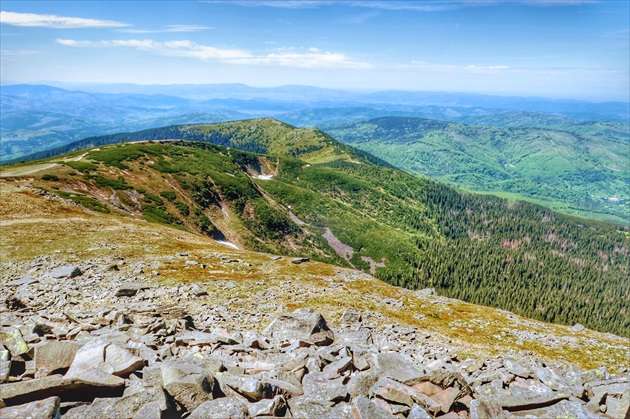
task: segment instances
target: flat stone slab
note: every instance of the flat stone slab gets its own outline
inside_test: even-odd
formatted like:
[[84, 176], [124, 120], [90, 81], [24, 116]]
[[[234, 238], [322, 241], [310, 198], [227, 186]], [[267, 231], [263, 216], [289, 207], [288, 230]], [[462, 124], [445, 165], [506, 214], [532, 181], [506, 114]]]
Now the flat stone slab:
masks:
[[56, 396], [60, 397], [62, 401], [91, 401], [96, 397], [117, 396], [121, 396], [123, 392], [125, 383], [123, 379], [114, 376], [107, 382], [87, 381], [76, 378], [66, 378], [60, 375], [54, 375], [48, 377], [0, 385], [0, 397], [8, 406], [26, 403], [51, 397]]
[[50, 273], [50, 276], [57, 279], [62, 278], [71, 278], [82, 275], [83, 273], [79, 267], [75, 265], [65, 265], [67, 266], [62, 266], [55, 269]]

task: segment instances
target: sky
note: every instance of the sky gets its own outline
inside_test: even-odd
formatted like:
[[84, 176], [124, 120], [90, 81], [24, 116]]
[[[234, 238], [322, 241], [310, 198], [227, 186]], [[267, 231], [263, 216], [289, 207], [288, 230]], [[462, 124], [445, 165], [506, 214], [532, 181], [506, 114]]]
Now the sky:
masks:
[[630, 100], [630, 2], [626, 0], [558, 0], [330, 1], [79, 1], [1, 1], [1, 83], [75, 82], [157, 84], [241, 83], [264, 87], [294, 84], [360, 91], [394, 90], [460, 92], [579, 99], [597, 101]]

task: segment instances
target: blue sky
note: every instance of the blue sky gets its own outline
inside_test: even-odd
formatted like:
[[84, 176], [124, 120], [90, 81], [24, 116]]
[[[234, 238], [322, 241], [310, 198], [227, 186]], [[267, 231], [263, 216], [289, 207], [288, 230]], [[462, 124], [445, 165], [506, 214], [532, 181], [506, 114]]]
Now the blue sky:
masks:
[[251, 1], [151, 1], [3, 1], [1, 21], [2, 81], [31, 83], [49, 80], [69, 82], [112, 82], [146, 84], [241, 83], [257, 86], [300, 84], [352, 90], [384, 90], [389, 89], [466, 92], [595, 100], [629, 100], [629, 20], [629, 1], [543, 0], [517, 1], [483, 0], [430, 1]]

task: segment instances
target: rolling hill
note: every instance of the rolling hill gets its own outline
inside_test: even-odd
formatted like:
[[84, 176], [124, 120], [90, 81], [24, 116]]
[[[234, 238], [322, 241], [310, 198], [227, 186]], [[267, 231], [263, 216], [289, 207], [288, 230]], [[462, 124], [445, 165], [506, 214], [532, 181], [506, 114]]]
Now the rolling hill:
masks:
[[557, 129], [581, 121], [617, 121], [628, 123], [628, 103], [596, 103], [529, 98], [508, 98], [479, 95], [426, 92], [386, 92], [366, 94], [346, 92], [305, 86], [282, 86], [274, 88], [256, 88], [244, 85], [200, 85], [142, 86], [126, 84], [61, 84], [57, 87], [45, 85], [16, 84], [1, 86], [0, 162], [10, 162], [36, 152], [53, 149], [88, 137], [189, 123], [211, 123], [240, 119], [272, 117], [296, 126], [315, 126], [320, 128], [332, 124], [343, 124], [390, 116], [417, 117], [467, 123], [506, 127], [531, 126]]
[[366, 151], [412, 173], [421, 174], [465, 189], [503, 194], [510, 197], [527, 198], [561, 212], [592, 218], [628, 223], [628, 208], [629, 200], [628, 181], [630, 138], [628, 125], [612, 122], [569, 124], [560, 129], [519, 127], [503, 128], [468, 125], [416, 118], [389, 117], [331, 127], [325, 131], [345, 143]]
[[[94, 148], [30, 164], [6, 166], [1, 175], [8, 181], [26, 176], [44, 194], [67, 200], [97, 212], [144, 219], [232, 243], [239, 248], [304, 257], [372, 273], [391, 284], [414, 289], [433, 287], [441, 294], [472, 302], [507, 309], [532, 318], [567, 324], [579, 322], [597, 330], [629, 336], [630, 322], [627, 309], [630, 292], [628, 281], [628, 229], [617, 225], [571, 218], [527, 202], [512, 203], [495, 197], [462, 193], [443, 185], [381, 165], [370, 155], [341, 144], [316, 129], [297, 129], [270, 119], [221, 124], [163, 128], [129, 135], [126, 139], [138, 142], [113, 145], [99, 144]], [[235, 148], [254, 150], [262, 154], [240, 151]], [[226, 143], [230, 148], [212, 142]]]

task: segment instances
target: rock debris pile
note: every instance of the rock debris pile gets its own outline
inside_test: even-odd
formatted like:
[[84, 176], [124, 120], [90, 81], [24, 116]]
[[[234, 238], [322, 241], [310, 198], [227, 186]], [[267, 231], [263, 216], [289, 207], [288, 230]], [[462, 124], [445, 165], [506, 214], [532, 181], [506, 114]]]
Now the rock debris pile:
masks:
[[[573, 364], [545, 361], [528, 355], [460, 360], [447, 348], [424, 344], [422, 333], [410, 327], [372, 327], [366, 319], [370, 314], [346, 309], [340, 320], [340, 327], [331, 329], [322, 314], [305, 307], [275, 317], [267, 326], [244, 321], [241, 328], [229, 328], [208, 312], [187, 310], [187, 301], [207, 295], [202, 283], [177, 287], [149, 286], [143, 281], [126, 278], [105, 281], [82, 272], [93, 267], [61, 266], [48, 272], [3, 283], [0, 340], [0, 417], [5, 418], [207, 418], [326, 418], [337, 419], [408, 418], [510, 418], [514, 417], [573, 418], [628, 418], [630, 414], [630, 378], [626, 375], [611, 375], [604, 367], [582, 372]], [[117, 273], [118, 266], [111, 263], [102, 272]], [[76, 305], [79, 299], [93, 300], [95, 304]]]

